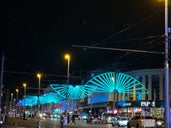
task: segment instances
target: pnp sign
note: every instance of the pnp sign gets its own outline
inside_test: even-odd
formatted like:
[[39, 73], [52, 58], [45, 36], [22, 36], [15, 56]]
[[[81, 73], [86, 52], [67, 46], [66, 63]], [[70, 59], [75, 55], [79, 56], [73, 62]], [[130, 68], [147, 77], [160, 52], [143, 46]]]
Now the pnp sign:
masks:
[[155, 107], [155, 102], [153, 101], [154, 102], [146, 101], [141, 101], [141, 107]]

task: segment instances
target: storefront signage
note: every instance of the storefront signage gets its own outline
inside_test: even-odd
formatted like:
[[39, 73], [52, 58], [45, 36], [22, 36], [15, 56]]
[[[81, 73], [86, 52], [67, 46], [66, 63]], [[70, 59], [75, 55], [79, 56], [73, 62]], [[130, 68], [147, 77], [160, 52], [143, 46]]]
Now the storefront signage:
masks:
[[152, 101], [148, 100], [147, 101], [145, 100], [137, 101], [139, 100], [135, 101], [125, 101], [115, 102], [115, 106], [120, 107], [118, 108], [131, 107], [161, 107], [163, 103], [163, 101], [157, 101], [157, 102], [150, 100]]
[[141, 101], [141, 107], [155, 107], [155, 102], [153, 101]]

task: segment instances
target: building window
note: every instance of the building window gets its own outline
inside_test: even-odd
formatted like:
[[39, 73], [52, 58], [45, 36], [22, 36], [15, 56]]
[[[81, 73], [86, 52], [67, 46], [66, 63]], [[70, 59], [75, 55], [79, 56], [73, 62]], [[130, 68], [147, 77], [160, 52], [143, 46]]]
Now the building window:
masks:
[[152, 95], [152, 99], [157, 100], [155, 99], [159, 99], [159, 94], [160, 88], [159, 84], [160, 86], [159, 79], [159, 75], [152, 75], [152, 90], [151, 88]]
[[[147, 74], [145, 77], [145, 86], [147, 90], [149, 86], [148, 78], [149, 78]], [[147, 100], [148, 99], [148, 95], [146, 95], [145, 99]]]

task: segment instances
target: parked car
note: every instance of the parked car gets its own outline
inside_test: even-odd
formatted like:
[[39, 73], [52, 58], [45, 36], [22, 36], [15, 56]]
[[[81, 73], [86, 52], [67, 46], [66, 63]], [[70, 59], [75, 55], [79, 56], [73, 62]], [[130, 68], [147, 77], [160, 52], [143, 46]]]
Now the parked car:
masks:
[[101, 121], [101, 117], [98, 115], [90, 115], [88, 119], [87, 118], [87, 123], [100, 123]]
[[50, 114], [50, 118], [60, 118], [60, 115], [58, 114]]
[[103, 112], [101, 116], [102, 123], [112, 123], [113, 118], [117, 115], [116, 114]]
[[120, 116], [122, 117], [117, 117], [112, 120], [112, 125], [113, 127], [116, 126], [120, 127], [125, 126], [127, 126], [128, 121], [128, 117], [124, 117]]
[[80, 115], [76, 114], [74, 114], [76, 120], [80, 120], [81, 119]]
[[150, 116], [135, 116], [129, 120], [127, 124], [127, 128], [136, 127], [137, 128], [144, 127], [148, 127], [155, 128], [156, 127], [156, 123], [154, 118]]
[[156, 128], [165, 128], [164, 123], [164, 119], [162, 118], [157, 118], [156, 121]]
[[87, 113], [82, 113], [80, 116], [82, 120], [87, 120], [89, 116]]

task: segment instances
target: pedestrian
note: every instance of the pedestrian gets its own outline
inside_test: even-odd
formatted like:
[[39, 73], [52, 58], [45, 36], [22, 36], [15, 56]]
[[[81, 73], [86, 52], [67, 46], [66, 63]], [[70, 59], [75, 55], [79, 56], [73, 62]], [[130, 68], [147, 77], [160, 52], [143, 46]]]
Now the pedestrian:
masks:
[[75, 124], [75, 114], [73, 114], [71, 118], [72, 119], [72, 123]]
[[70, 122], [70, 116], [68, 112], [67, 114], [67, 124], [71, 123]]
[[23, 116], [23, 120], [27, 119], [26, 118], [26, 115], [24, 111]]
[[60, 119], [60, 124], [61, 128], [63, 128], [63, 122], [64, 116], [61, 112]]
[[68, 121], [67, 122], [67, 117], [64, 113], [63, 120], [63, 128], [66, 128], [67, 123]]
[[31, 114], [31, 119], [34, 119], [34, 113]]
[[7, 118], [8, 120], [8, 115], [6, 113], [4, 116], [4, 122], [6, 125], [8, 121]]

